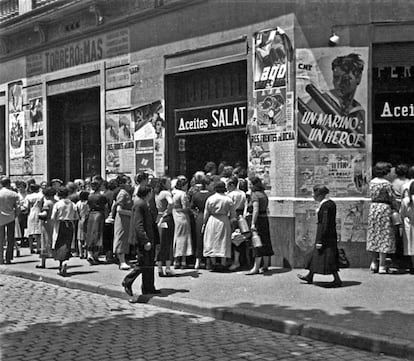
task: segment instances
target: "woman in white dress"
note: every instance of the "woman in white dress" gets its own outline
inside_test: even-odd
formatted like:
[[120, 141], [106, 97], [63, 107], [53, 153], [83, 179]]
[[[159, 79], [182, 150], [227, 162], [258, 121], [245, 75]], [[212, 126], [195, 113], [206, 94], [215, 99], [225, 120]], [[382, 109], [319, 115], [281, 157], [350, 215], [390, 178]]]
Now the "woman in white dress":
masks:
[[[172, 193], [173, 195], [173, 207], [172, 211], [174, 223], [174, 248], [175, 268], [186, 268], [187, 265], [186, 260], [186, 256], [191, 256], [193, 252], [192, 248], [191, 227], [190, 219], [189, 215], [190, 207], [189, 201], [186, 192], [187, 184], [187, 180], [180, 178], [176, 181], [175, 188]], [[181, 257], [181, 267], [179, 262]]]
[[[204, 248], [203, 255], [212, 259], [212, 270], [223, 270], [226, 265], [227, 258], [231, 258], [231, 236], [232, 232], [231, 225], [231, 220], [236, 220], [236, 213], [233, 201], [229, 197], [225, 195], [226, 189], [225, 182], [219, 181], [214, 185], [215, 194], [212, 195], [207, 199], [204, 212], [204, 220], [202, 230], [204, 234]], [[217, 266], [215, 263], [215, 257], [221, 258], [221, 266]]]
[[414, 275], [414, 182], [412, 182], [409, 188], [408, 192], [408, 196], [403, 199], [401, 205], [400, 213], [403, 221], [403, 254], [406, 256], [411, 256], [411, 264], [410, 273]]

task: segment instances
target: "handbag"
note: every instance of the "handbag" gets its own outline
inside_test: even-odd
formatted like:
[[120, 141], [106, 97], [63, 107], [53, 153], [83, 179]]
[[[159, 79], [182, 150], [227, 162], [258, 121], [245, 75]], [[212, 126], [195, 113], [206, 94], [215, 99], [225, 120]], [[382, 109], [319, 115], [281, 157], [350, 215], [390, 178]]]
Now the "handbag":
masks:
[[350, 267], [350, 263], [345, 253], [345, 251], [343, 248], [339, 248], [338, 251], [338, 264], [339, 268], [348, 268]]
[[402, 221], [400, 213], [397, 211], [393, 211], [393, 213], [391, 215], [391, 221], [394, 227], [395, 226], [400, 226], [402, 223]]

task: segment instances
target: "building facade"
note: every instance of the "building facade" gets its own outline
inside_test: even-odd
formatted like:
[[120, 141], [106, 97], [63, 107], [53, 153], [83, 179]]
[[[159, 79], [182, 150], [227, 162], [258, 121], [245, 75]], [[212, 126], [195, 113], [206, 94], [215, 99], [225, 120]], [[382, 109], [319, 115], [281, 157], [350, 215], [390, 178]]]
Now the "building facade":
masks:
[[378, 160], [414, 164], [411, 133], [414, 127], [414, 69], [410, 54], [414, 53], [414, 25], [410, 16], [414, 10], [414, 3], [405, 1], [323, 1], [129, 0], [34, 0], [0, 0], [0, 173], [15, 178], [51, 179], [57, 177], [67, 181], [99, 174], [109, 179], [122, 172], [131, 175], [144, 170], [158, 175], [191, 175], [208, 161], [240, 164], [263, 179], [269, 195], [272, 240], [276, 255], [272, 261], [274, 265], [301, 267], [312, 246], [316, 224], [315, 203], [311, 198], [313, 184], [326, 183], [338, 206], [338, 235], [354, 267], [369, 264], [365, 246], [369, 201], [367, 189], [372, 165]]

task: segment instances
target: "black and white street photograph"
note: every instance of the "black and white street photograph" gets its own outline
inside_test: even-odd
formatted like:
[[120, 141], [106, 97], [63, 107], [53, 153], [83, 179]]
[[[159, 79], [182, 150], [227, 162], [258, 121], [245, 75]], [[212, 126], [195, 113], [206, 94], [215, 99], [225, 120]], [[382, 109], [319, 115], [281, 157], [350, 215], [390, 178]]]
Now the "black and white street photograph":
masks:
[[0, 0], [0, 361], [414, 361], [414, 139], [414, 0]]

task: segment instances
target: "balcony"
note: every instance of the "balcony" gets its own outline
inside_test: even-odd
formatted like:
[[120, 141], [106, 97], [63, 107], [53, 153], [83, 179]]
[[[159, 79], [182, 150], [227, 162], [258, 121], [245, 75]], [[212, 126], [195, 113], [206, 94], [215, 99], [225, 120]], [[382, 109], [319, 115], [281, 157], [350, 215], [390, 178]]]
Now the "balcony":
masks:
[[17, 0], [0, 0], [0, 22], [3, 22], [11, 19], [19, 15], [19, 1]]
[[33, 0], [33, 7], [31, 8], [36, 9], [45, 6], [58, 1], [59, 0]]

